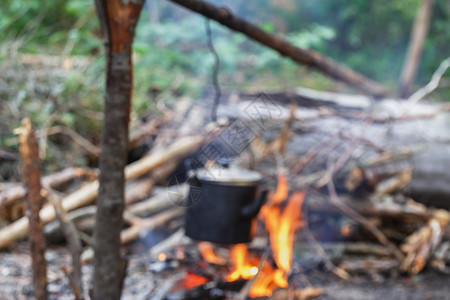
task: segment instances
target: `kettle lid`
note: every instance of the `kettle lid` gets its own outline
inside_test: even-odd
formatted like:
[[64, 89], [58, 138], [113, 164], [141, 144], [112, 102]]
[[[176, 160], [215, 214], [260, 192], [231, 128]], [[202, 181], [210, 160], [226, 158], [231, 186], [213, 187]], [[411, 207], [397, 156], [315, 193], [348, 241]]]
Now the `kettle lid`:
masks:
[[224, 184], [249, 185], [257, 184], [261, 181], [262, 177], [260, 173], [255, 171], [242, 168], [234, 167], [228, 168], [215, 167], [209, 168], [199, 169], [195, 171], [196, 176], [199, 180]]

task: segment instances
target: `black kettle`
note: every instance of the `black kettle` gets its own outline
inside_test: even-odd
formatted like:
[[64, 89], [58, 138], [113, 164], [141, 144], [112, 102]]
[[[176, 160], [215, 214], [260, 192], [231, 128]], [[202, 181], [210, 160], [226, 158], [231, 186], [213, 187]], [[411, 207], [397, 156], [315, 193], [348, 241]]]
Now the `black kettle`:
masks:
[[229, 244], [246, 243], [252, 240], [252, 223], [266, 199], [267, 191], [257, 193], [262, 179], [261, 174], [255, 171], [239, 168], [212, 168], [210, 169], [200, 169], [193, 171], [188, 182], [190, 186], [190, 194], [185, 223], [185, 234], [192, 239], [212, 242], [220, 244]]

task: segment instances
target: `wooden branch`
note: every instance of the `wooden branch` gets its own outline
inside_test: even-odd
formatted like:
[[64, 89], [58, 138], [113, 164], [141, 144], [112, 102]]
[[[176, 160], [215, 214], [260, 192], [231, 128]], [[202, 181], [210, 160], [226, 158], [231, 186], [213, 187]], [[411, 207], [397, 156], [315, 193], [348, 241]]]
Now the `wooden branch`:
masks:
[[[125, 170], [127, 180], [135, 179], [170, 161], [175, 160], [193, 153], [202, 144], [203, 137], [194, 136], [196, 137], [188, 137], [179, 139], [167, 148], [143, 158], [129, 165]], [[98, 181], [93, 181], [62, 199], [62, 205], [65, 211], [71, 211], [75, 209], [92, 203], [96, 198], [98, 191]], [[24, 217], [5, 227], [0, 229], [0, 249], [4, 248], [8, 246], [18, 239], [25, 237], [29, 228], [28, 219]], [[52, 206], [45, 206], [40, 212], [40, 218], [44, 224], [49, 222], [55, 219], [55, 213]]]
[[[60, 171], [43, 177], [42, 180], [42, 185], [51, 187], [55, 188], [63, 184], [76, 178], [83, 177], [87, 172], [81, 168], [67, 168]], [[6, 189], [0, 193], [0, 206], [4, 206], [9, 205], [25, 197], [26, 193], [26, 189], [23, 185], [18, 185], [11, 188]]]
[[133, 131], [130, 133], [128, 147], [129, 145], [129, 149], [133, 149], [134, 148], [140, 144], [147, 142], [150, 136], [157, 133], [159, 128], [167, 121], [163, 118], [159, 118], [151, 121], [137, 128]]
[[161, 253], [163, 253], [169, 251], [175, 247], [175, 246], [179, 245], [188, 239], [189, 238], [185, 237], [185, 232], [183, 227], [179, 229], [174, 233], [167, 238], [157, 244], [153, 246], [149, 252], [150, 256], [154, 257], [155, 258]]
[[270, 299], [275, 300], [283, 300], [287, 299], [296, 300], [307, 300], [316, 298], [322, 295], [323, 294], [323, 290], [319, 288], [310, 287], [307, 287], [303, 288], [294, 290], [286, 289], [281, 289], [275, 290], [273, 294], [270, 298]]
[[408, 98], [407, 103], [408, 104], [412, 104], [416, 103], [422, 99], [427, 95], [437, 88], [442, 77], [447, 70], [450, 66], [450, 57], [448, 57], [448, 58], [441, 62], [441, 63], [438, 68], [434, 73], [430, 82], [425, 86], [418, 90]]
[[63, 134], [69, 137], [77, 144], [83, 148], [88, 152], [95, 157], [98, 157], [100, 150], [96, 145], [94, 145], [88, 140], [69, 127], [61, 126], [54, 126], [52, 127], [47, 129], [45, 133], [47, 135], [51, 135], [59, 133]]
[[184, 185], [181, 189], [177, 186], [176, 186], [165, 189], [160, 193], [146, 200], [133, 204], [126, 208], [126, 211], [140, 217], [145, 217], [168, 208], [175, 205], [175, 203], [179, 203], [186, 194], [187, 196], [187, 191], [188, 187]]
[[427, 224], [409, 236], [401, 247], [402, 251], [406, 253], [406, 256], [401, 265], [401, 269], [412, 274], [416, 274], [422, 271], [434, 252], [438, 247], [442, 241], [444, 227], [448, 225], [450, 221], [450, 213], [445, 210], [437, 210]]
[[152, 173], [135, 183], [126, 186], [125, 193], [125, 204], [128, 205], [139, 201], [147, 197], [150, 192], [154, 186], [160, 183], [168, 177], [175, 169], [179, 162], [179, 159], [174, 159], [165, 164], [156, 168]]
[[175, 218], [180, 217], [185, 213], [183, 208], [176, 207], [146, 219], [126, 229], [121, 232], [121, 243], [124, 244], [128, 243], [134, 240], [144, 231], [150, 231], [165, 224], [169, 221]]
[[199, 0], [169, 0], [177, 4], [200, 14], [206, 17], [214, 20], [231, 29], [242, 33], [254, 40], [264, 45], [277, 51], [282, 55], [290, 58], [296, 62], [313, 68], [335, 79], [339, 80], [371, 95], [378, 97], [388, 94], [382, 86], [358, 73], [329, 59], [314, 51], [302, 49], [294, 46], [282, 38], [276, 35], [268, 33], [259, 27], [236, 16], [226, 9], [217, 7], [207, 2]]
[[80, 256], [82, 251], [82, 244], [80, 239], [78, 233], [77, 229], [72, 221], [68, 217], [62, 206], [61, 201], [50, 187], [44, 185], [47, 198], [54, 207], [57, 218], [59, 222], [65, 238], [67, 242], [69, 251], [71, 255], [72, 261], [72, 267], [73, 273], [68, 272], [68, 276], [70, 280], [73, 285], [73, 289], [76, 300], [84, 299], [83, 295], [82, 276]]
[[43, 224], [39, 217], [39, 212], [44, 202], [40, 193], [41, 189], [41, 181], [40, 163], [37, 142], [31, 123], [29, 119], [22, 120], [22, 127], [17, 130], [19, 137], [19, 148], [22, 159], [22, 174], [23, 180], [28, 191], [28, 216], [30, 229], [29, 234], [29, 242], [31, 251], [32, 265], [32, 271], [34, 295], [39, 300], [45, 300], [48, 298], [47, 289], [47, 281], [45, 253], [45, 238], [43, 232]]
[[374, 225], [370, 222], [363, 216], [355, 210], [340, 200], [337, 194], [332, 180], [327, 183], [328, 190], [332, 204], [342, 211], [343, 213], [352, 218], [361, 224], [375, 236], [379, 242], [387, 247], [400, 263], [404, 259], [404, 255], [400, 251], [395, 244], [394, 244]]

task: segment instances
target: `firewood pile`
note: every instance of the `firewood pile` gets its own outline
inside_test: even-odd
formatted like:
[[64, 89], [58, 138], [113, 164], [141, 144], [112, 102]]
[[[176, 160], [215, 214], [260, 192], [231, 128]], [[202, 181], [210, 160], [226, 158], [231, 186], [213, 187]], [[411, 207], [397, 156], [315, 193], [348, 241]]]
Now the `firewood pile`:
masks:
[[[142, 124], [131, 136], [130, 148], [144, 144], [151, 148], [150, 152], [127, 166], [125, 225], [121, 235], [123, 245], [141, 239], [157, 228], [166, 227], [174, 233], [146, 249], [148, 271], [162, 283], [146, 293], [145, 299], [245, 299], [249, 298], [306, 299], [317, 297], [326, 292], [308, 281], [308, 274], [316, 269], [326, 270], [347, 281], [363, 276], [379, 281], [402, 274], [413, 276], [427, 268], [450, 275], [450, 226], [448, 172], [450, 152], [448, 130], [448, 106], [422, 103], [407, 104], [391, 100], [376, 102], [364, 97], [323, 93], [301, 89], [287, 93], [251, 94], [228, 93], [223, 95], [216, 123], [209, 122], [209, 108], [203, 101], [201, 105], [184, 100], [151, 124]], [[197, 159], [205, 168], [213, 165], [224, 156], [232, 157], [232, 164], [259, 171], [263, 175], [265, 187], [271, 190], [269, 200], [258, 215], [255, 239], [243, 249], [194, 241], [184, 236], [183, 222], [189, 185], [181, 180], [187, 173], [185, 159]], [[42, 192], [47, 201], [40, 213], [48, 242], [54, 242], [68, 237], [64, 223], [72, 223], [83, 244], [81, 262], [85, 264], [92, 260], [91, 236], [95, 220], [95, 200], [98, 188], [97, 171], [83, 168], [68, 168], [42, 177]], [[0, 184], [0, 248], [13, 250], [16, 242], [28, 235], [28, 220], [25, 216], [25, 187], [19, 183]], [[274, 253], [273, 239], [276, 235], [269, 230], [269, 215], [275, 216], [274, 222], [280, 224], [289, 211], [297, 211], [286, 224], [292, 240], [290, 245], [291, 259], [288, 270], [283, 264], [284, 254]], [[264, 280], [267, 273], [282, 274], [264, 285], [269, 291], [258, 293], [251, 287]], [[241, 273], [233, 277], [239, 255], [244, 264], [249, 264], [248, 277]], [[210, 152], [211, 146], [224, 151]], [[297, 206], [291, 203], [301, 196]], [[284, 194], [280, 201], [273, 199]]]

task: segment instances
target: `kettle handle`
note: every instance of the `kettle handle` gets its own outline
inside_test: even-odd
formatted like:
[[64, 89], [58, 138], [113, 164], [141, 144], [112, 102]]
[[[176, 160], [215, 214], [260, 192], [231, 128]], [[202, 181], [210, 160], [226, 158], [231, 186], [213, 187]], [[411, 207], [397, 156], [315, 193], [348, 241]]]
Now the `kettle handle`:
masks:
[[242, 208], [241, 213], [242, 216], [248, 218], [252, 218], [256, 217], [259, 212], [261, 207], [263, 206], [267, 199], [268, 191], [269, 190], [263, 190], [259, 195], [256, 200]]

